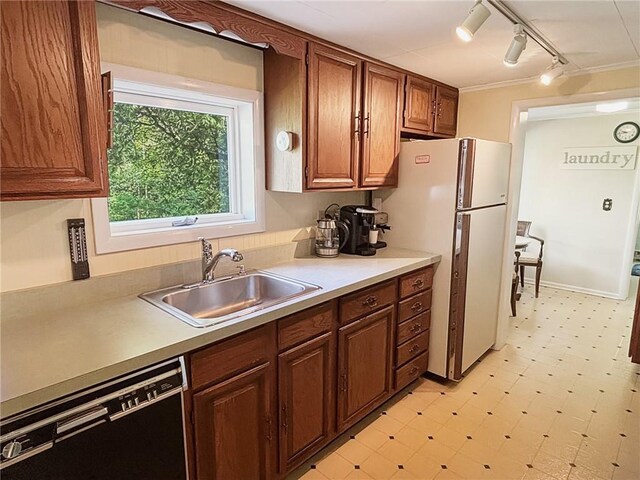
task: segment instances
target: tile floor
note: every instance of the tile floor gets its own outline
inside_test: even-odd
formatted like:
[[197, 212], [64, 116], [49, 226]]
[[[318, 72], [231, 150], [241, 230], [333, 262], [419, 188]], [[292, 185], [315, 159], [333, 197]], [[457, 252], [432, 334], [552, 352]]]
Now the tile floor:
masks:
[[518, 309], [518, 316], [511, 319], [508, 343], [501, 351], [491, 351], [469, 372], [461, 383], [442, 383], [423, 378], [399, 399], [395, 398], [372, 416], [374, 420], [365, 427], [360, 426], [344, 435], [290, 477], [307, 480], [374, 479], [505, 479], [640, 480], [640, 367], [630, 363], [627, 355], [634, 300], [618, 301], [542, 287], [539, 299], [532, 298], [532, 286], [526, 285]]

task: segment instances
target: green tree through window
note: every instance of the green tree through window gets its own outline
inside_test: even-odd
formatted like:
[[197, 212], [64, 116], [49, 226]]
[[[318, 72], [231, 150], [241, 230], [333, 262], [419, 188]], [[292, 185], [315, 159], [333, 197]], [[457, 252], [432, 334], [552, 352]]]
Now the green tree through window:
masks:
[[110, 222], [120, 221], [223, 213], [230, 212], [229, 191], [229, 170], [227, 136], [228, 124], [226, 116], [121, 103], [115, 103], [114, 108], [113, 146], [109, 153], [110, 196], [108, 201]]

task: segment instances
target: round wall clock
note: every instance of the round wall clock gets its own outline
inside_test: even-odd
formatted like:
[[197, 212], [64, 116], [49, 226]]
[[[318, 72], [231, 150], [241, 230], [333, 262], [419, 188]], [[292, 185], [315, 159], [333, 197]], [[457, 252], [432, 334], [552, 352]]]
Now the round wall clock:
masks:
[[640, 127], [637, 123], [629, 121], [630, 122], [624, 122], [617, 126], [614, 131], [614, 136], [615, 140], [621, 143], [628, 143], [632, 142], [638, 138], [640, 134]]

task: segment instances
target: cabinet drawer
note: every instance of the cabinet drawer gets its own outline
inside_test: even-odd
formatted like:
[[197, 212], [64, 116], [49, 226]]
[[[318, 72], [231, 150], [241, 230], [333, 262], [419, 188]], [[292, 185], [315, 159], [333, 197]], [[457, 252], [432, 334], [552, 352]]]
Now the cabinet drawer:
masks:
[[421, 333], [429, 329], [430, 323], [431, 311], [429, 310], [405, 322], [398, 325], [397, 340], [397, 344], [399, 345]]
[[427, 290], [427, 291], [408, 298], [400, 302], [399, 301], [398, 322], [401, 323], [414, 316], [430, 309], [432, 292], [431, 290]]
[[425, 372], [428, 366], [428, 352], [424, 352], [413, 360], [396, 370], [395, 389], [402, 389], [416, 379]]
[[406, 274], [400, 277], [400, 281], [399, 294], [400, 298], [405, 298], [409, 296], [431, 288], [433, 283], [434, 267], [427, 267], [427, 268]]
[[320, 335], [331, 330], [335, 314], [336, 306], [336, 301], [331, 301], [284, 318], [278, 321], [278, 347], [280, 351], [302, 343], [312, 338]]
[[429, 344], [429, 331], [425, 331], [397, 347], [396, 358], [396, 365], [400, 366], [424, 351], [428, 350]]
[[238, 335], [230, 339], [221, 342], [194, 353], [190, 356], [191, 376], [191, 386], [195, 389], [208, 385], [266, 362], [274, 355], [275, 338], [275, 324], [271, 323]]
[[346, 296], [340, 299], [340, 325], [345, 324], [362, 316], [378, 310], [395, 302], [397, 298], [397, 292], [396, 279], [379, 284]]

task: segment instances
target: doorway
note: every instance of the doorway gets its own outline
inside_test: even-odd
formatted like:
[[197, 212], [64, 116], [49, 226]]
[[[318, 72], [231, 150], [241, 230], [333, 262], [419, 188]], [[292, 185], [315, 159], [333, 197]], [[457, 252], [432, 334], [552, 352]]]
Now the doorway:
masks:
[[[635, 251], [635, 241], [628, 247], [627, 238], [637, 231], [633, 198], [636, 183], [638, 139], [626, 143], [614, 140], [614, 132], [629, 125], [634, 126], [640, 116], [640, 98], [629, 98], [615, 101], [579, 103], [531, 108], [528, 111], [523, 160], [523, 171], [517, 220], [530, 222], [530, 241], [520, 258], [536, 261], [541, 243], [533, 238], [545, 239], [542, 275], [539, 283], [543, 286], [615, 299], [626, 299], [629, 291], [628, 282], [632, 266], [628, 259], [627, 250]], [[526, 282], [534, 283], [534, 268], [526, 268]]]
[[[617, 91], [520, 101], [514, 103], [512, 107], [510, 138], [512, 145], [512, 156], [507, 218], [508, 226], [505, 238], [505, 250], [503, 260], [503, 283], [501, 291], [501, 308], [495, 348], [499, 349], [504, 346], [509, 324], [510, 308], [509, 304], [513, 266], [513, 253], [515, 246], [515, 237], [512, 233], [516, 231], [522, 189], [526, 136], [530, 112], [537, 108], [565, 106], [588, 103], [603, 103], [639, 97], [638, 89], [626, 89]], [[631, 205], [627, 225], [624, 242], [625, 248], [622, 263], [628, 266], [629, 270], [619, 281], [617, 292], [629, 292], [630, 272], [638, 224], [638, 200], [640, 196], [640, 178], [638, 174], [639, 168], [635, 168], [633, 176], [633, 191], [631, 195]], [[612, 137], [611, 142], [616, 143]]]

